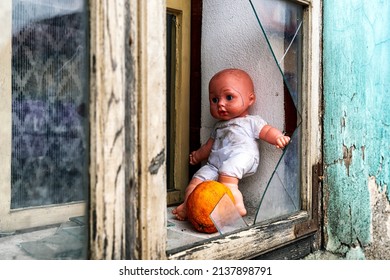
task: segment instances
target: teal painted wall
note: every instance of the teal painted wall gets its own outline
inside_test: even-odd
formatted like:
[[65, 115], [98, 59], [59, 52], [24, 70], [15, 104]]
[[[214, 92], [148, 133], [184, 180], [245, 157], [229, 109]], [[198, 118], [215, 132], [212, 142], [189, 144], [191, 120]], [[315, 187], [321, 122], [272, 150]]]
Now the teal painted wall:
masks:
[[[359, 253], [350, 258], [364, 258], [364, 248], [372, 243], [376, 232], [372, 232], [373, 208], [370, 204], [370, 192], [368, 186], [369, 176], [374, 176], [379, 192], [384, 192], [388, 202], [390, 198], [390, 191], [385, 187], [389, 185], [390, 161], [390, 6], [390, 1], [384, 0], [324, 0], [323, 52], [324, 114], [324, 155], [325, 177], [324, 185], [325, 203], [325, 220], [327, 239], [327, 249], [333, 252], [350, 255], [359, 248]], [[383, 222], [387, 222], [388, 214], [383, 216]]]

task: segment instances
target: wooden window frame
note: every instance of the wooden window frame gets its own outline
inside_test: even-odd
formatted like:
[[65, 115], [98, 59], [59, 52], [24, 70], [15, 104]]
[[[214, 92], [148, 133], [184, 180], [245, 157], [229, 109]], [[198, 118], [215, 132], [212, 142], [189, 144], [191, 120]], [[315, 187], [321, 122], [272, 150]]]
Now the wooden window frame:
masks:
[[171, 141], [173, 146], [172, 153], [172, 174], [167, 174], [167, 176], [173, 175], [173, 190], [169, 190], [167, 194], [167, 205], [180, 203], [183, 199], [185, 188], [188, 182], [188, 166], [189, 144], [189, 120], [190, 98], [190, 52], [191, 0], [166, 0], [167, 12], [176, 15], [176, 35], [175, 54], [176, 52], [174, 87], [174, 100], [172, 124], [174, 132], [172, 137], [168, 137], [168, 141]]
[[[305, 6], [305, 20], [309, 28], [305, 28], [304, 61], [303, 101], [302, 114], [303, 147], [308, 147], [303, 151], [302, 194], [302, 212], [264, 224], [256, 224], [246, 229], [166, 252], [167, 233], [166, 226], [166, 177], [165, 162], [166, 142], [165, 119], [166, 112], [165, 95], [165, 18], [166, 0], [146, 1], [116, 1], [102, 0], [91, 2], [91, 168], [90, 233], [90, 256], [94, 259], [245, 259], [254, 258], [278, 248], [320, 234], [319, 227], [318, 187], [321, 156], [321, 0], [297, 0]], [[316, 238], [313, 244], [318, 246], [320, 238]]]
[[165, 159], [166, 155], [165, 98], [165, 1], [140, 1], [136, 0], [124, 1], [99, 0], [90, 2], [91, 40], [91, 157], [90, 174], [91, 178], [89, 219], [90, 223], [89, 239], [90, 259], [164, 259], [166, 255], [165, 251], [166, 229], [166, 182]]

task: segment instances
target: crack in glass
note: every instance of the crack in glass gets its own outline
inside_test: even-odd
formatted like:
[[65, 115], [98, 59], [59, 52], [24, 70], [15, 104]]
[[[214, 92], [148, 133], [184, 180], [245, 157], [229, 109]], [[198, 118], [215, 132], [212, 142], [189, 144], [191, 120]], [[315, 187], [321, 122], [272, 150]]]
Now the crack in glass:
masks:
[[285, 131], [291, 138], [291, 142], [284, 150], [272, 174], [262, 195], [256, 215], [255, 223], [262, 222], [299, 211], [301, 206], [300, 197], [300, 146], [301, 130], [300, 99], [302, 72], [302, 38], [303, 10], [302, 6], [288, 1], [278, 0], [249, 0], [264, 36], [269, 46], [271, 52], [283, 78], [283, 82], [285, 107]]
[[[274, 76], [273, 82], [279, 90], [283, 90], [284, 110], [284, 131], [291, 139], [289, 145], [285, 147], [276, 163], [268, 162], [276, 165], [265, 187], [260, 186], [260, 201], [257, 208], [254, 223], [260, 223], [285, 216], [299, 211], [301, 206], [300, 195], [300, 181], [301, 125], [302, 121], [300, 112], [301, 96], [302, 62], [303, 7], [290, 1], [276, 0], [249, 0], [265, 41], [269, 48], [270, 64], [265, 66], [269, 68], [277, 67], [281, 76]], [[247, 225], [243, 218], [239, 215], [232, 202], [227, 199], [221, 199], [210, 216], [220, 234], [224, 234], [241, 229]], [[262, 53], [267, 56], [267, 49]]]

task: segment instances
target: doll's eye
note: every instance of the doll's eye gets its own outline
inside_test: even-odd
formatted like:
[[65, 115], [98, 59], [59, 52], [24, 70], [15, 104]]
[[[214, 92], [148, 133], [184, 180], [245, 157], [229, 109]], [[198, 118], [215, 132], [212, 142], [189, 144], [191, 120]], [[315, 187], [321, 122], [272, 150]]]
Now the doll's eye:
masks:
[[215, 97], [210, 100], [214, 103], [218, 103], [219, 99]]
[[225, 98], [229, 101], [233, 100], [233, 96], [231, 95], [229, 95]]

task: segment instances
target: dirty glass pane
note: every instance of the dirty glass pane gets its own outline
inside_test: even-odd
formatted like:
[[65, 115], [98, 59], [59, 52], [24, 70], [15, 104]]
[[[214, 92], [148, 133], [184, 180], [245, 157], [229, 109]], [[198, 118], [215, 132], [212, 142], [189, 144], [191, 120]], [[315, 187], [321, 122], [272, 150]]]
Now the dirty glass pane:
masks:
[[222, 197], [215, 207], [210, 215], [210, 218], [220, 234], [225, 234], [237, 230], [247, 227], [245, 220], [241, 216], [237, 210], [233, 202], [227, 194], [222, 196]]
[[[88, 26], [87, 1], [81, 0], [15, 0], [2, 2], [7, 4], [7, 10], [2, 10], [8, 20], [1, 26], [12, 35], [2, 36], [2, 40], [12, 42], [9, 55], [11, 70], [7, 76], [12, 83], [11, 91], [1, 91], [12, 99], [12, 132], [10, 194], [10, 199], [0, 201], [2, 209], [5, 205], [11, 209], [7, 214], [7, 226], [0, 228], [0, 259], [85, 259], [87, 255], [87, 230], [88, 222], [83, 212], [88, 189], [89, 149], [88, 113], [89, 95]], [[73, 216], [69, 213], [80, 213]]]
[[265, 189], [261, 195], [261, 199], [257, 211], [255, 222], [259, 222], [289, 214], [296, 212], [300, 210], [300, 173], [301, 131], [300, 127], [301, 121], [300, 113], [301, 103], [302, 63], [303, 7], [290, 1], [276, 0], [250, 0], [251, 5], [271, 51], [275, 62], [279, 68], [282, 79], [274, 78], [275, 82], [280, 81], [280, 88], [283, 88], [284, 98], [285, 126], [285, 133], [291, 137], [291, 142], [284, 150], [277, 165], [268, 182]]
[[275, 0], [251, 0], [252, 7], [259, 22], [260, 27], [265, 34], [267, 40], [271, 47], [274, 57], [283, 73], [291, 95], [297, 108], [299, 108], [299, 93], [301, 85], [302, 67], [302, 48], [303, 26], [303, 7], [291, 1]]
[[11, 205], [12, 209], [80, 201], [86, 199], [86, 188], [88, 184], [88, 76], [87, 22], [85, 4], [82, 0], [55, 1], [41, 0], [14, 0], [12, 6], [12, 162], [12, 188]]
[[282, 156], [271, 178], [268, 183], [265, 191], [262, 196], [256, 217], [256, 222], [260, 222], [296, 212], [300, 210], [300, 193], [299, 188], [300, 184], [299, 169], [300, 163], [299, 150], [299, 145], [300, 125], [296, 130], [291, 138], [290, 144], [286, 147]]

